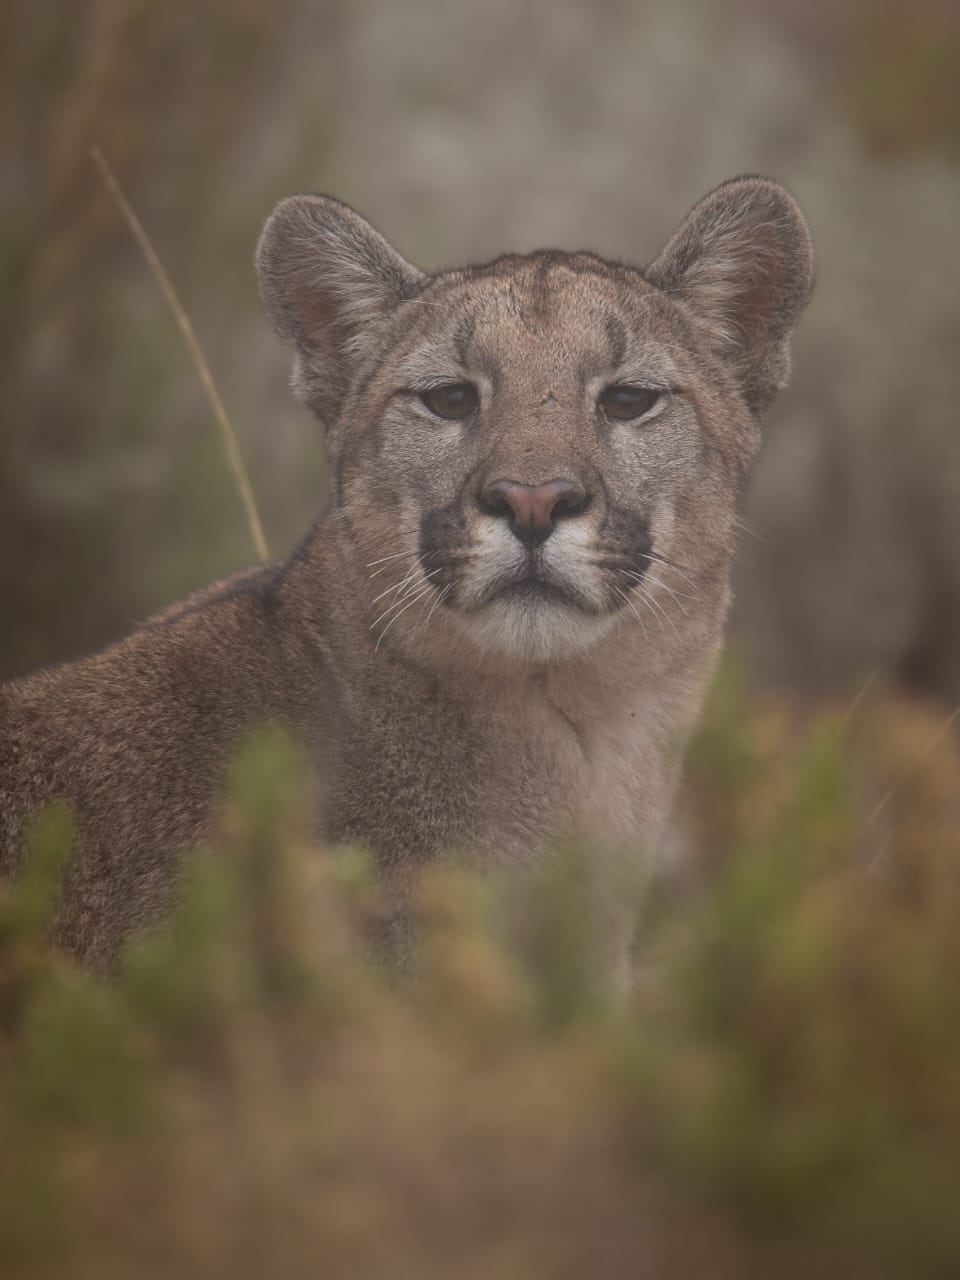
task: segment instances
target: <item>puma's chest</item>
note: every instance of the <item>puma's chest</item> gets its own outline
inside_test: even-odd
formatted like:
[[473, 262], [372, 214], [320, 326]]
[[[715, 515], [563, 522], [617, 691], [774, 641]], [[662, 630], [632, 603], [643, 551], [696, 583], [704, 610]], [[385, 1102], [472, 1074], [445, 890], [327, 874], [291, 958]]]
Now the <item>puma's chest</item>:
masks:
[[504, 732], [497, 751], [491, 748], [489, 817], [501, 840], [511, 845], [518, 838], [540, 848], [561, 837], [572, 836], [591, 844], [640, 846], [657, 838], [669, 800], [672, 767], [637, 709], [608, 720], [599, 717], [579, 720], [550, 704], [528, 708], [525, 717], [512, 720], [512, 732]]
[[536, 859], [557, 840], [571, 835], [592, 843], [640, 846], [657, 835], [665, 806], [666, 770], [641, 708], [621, 709], [616, 718], [574, 716], [567, 707], [549, 699], [480, 698], [454, 702], [439, 700], [402, 715], [366, 716], [361, 730], [344, 743], [332, 836], [370, 845], [389, 860], [421, 861], [453, 849], [477, 854], [484, 863]]

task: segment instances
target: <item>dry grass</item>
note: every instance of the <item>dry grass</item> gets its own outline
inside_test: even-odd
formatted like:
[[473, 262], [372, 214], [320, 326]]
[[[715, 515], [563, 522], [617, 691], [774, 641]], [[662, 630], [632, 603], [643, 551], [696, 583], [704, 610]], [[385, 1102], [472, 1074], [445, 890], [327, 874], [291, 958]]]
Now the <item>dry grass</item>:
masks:
[[261, 521], [235, 432], [191, 321], [155, 248], [102, 152], [94, 147], [91, 156], [106, 186], [138, 244], [153, 276], [168, 304], [196, 369], [222, 438], [229, 466], [243, 506], [252, 542], [261, 563], [270, 558]]

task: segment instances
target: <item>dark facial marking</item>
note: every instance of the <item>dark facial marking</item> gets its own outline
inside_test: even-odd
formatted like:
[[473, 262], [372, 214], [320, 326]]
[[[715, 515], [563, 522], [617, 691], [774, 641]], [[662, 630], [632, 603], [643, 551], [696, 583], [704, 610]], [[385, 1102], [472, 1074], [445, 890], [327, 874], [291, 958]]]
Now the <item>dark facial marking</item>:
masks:
[[508, 285], [507, 294], [507, 300], [510, 311], [522, 322], [526, 324], [526, 315], [522, 304], [512, 283]]
[[538, 264], [533, 286], [533, 313], [539, 323], [545, 322], [551, 306], [552, 299], [549, 274], [554, 261], [551, 257], [545, 255]]
[[616, 316], [611, 314], [606, 317], [604, 325], [609, 351], [610, 367], [615, 368], [621, 364], [625, 356], [627, 347], [627, 331], [622, 321]]
[[603, 497], [601, 521], [597, 530], [596, 543], [598, 550], [596, 565], [607, 574], [609, 584], [608, 599], [611, 608], [620, 609], [625, 604], [621, 593], [638, 584], [632, 574], [643, 576], [650, 562], [649, 557], [652, 545], [649, 523], [646, 517], [612, 503], [602, 476], [598, 472], [595, 482]]
[[477, 320], [476, 315], [472, 314], [460, 322], [453, 336], [453, 348], [462, 367], [467, 367], [467, 357], [470, 343], [476, 330]]
[[603, 530], [604, 536], [598, 538], [600, 553], [597, 559], [597, 567], [604, 571], [609, 588], [608, 597], [611, 607], [622, 608], [626, 604], [623, 596], [638, 585], [649, 565], [652, 546], [649, 524], [646, 518], [619, 507], [608, 508]]
[[447, 592], [444, 605], [455, 603], [459, 570], [466, 554], [466, 522], [461, 497], [447, 505], [424, 513], [420, 523], [419, 546], [420, 558], [428, 572], [436, 572], [430, 581], [437, 592]]

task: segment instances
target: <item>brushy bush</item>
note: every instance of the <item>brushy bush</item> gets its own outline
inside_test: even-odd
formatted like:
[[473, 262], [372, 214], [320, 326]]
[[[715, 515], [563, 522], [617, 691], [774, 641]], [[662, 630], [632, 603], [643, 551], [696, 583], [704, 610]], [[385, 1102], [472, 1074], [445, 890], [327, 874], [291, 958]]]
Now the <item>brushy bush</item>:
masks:
[[688, 768], [689, 840], [707, 853], [696, 884], [639, 904], [639, 982], [626, 1008], [603, 1002], [589, 972], [590, 941], [574, 857], [560, 858], [529, 889], [527, 947], [497, 941], [496, 898], [463, 872], [435, 872], [422, 885], [423, 964], [418, 980], [397, 986], [375, 970], [358, 941], [383, 908], [363, 857], [319, 852], [299, 835], [297, 763], [276, 739], [254, 744], [238, 763], [224, 838], [193, 862], [182, 906], [168, 926], [135, 944], [115, 982], [96, 982], [46, 950], [44, 939], [68, 834], [62, 813], [38, 827], [30, 870], [0, 901], [0, 1263], [5, 1277], [221, 1276], [560, 1277], [945, 1277], [960, 1274], [960, 1223], [955, 1207], [960, 1118], [959, 756], [940, 715], [884, 703], [816, 714], [746, 707], [735, 678], [721, 680]]

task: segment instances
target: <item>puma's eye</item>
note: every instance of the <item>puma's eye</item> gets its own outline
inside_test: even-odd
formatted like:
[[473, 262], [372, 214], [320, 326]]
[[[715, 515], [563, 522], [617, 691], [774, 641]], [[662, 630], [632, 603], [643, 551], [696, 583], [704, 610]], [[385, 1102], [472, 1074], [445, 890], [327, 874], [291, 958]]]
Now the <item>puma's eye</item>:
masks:
[[599, 402], [606, 416], [611, 419], [625, 421], [636, 419], [648, 413], [660, 399], [661, 394], [659, 390], [624, 384], [615, 384], [604, 389], [599, 398]]
[[462, 420], [475, 411], [478, 405], [478, 395], [475, 387], [468, 383], [453, 383], [438, 386], [422, 393], [420, 397], [425, 406], [434, 414], [447, 420]]

